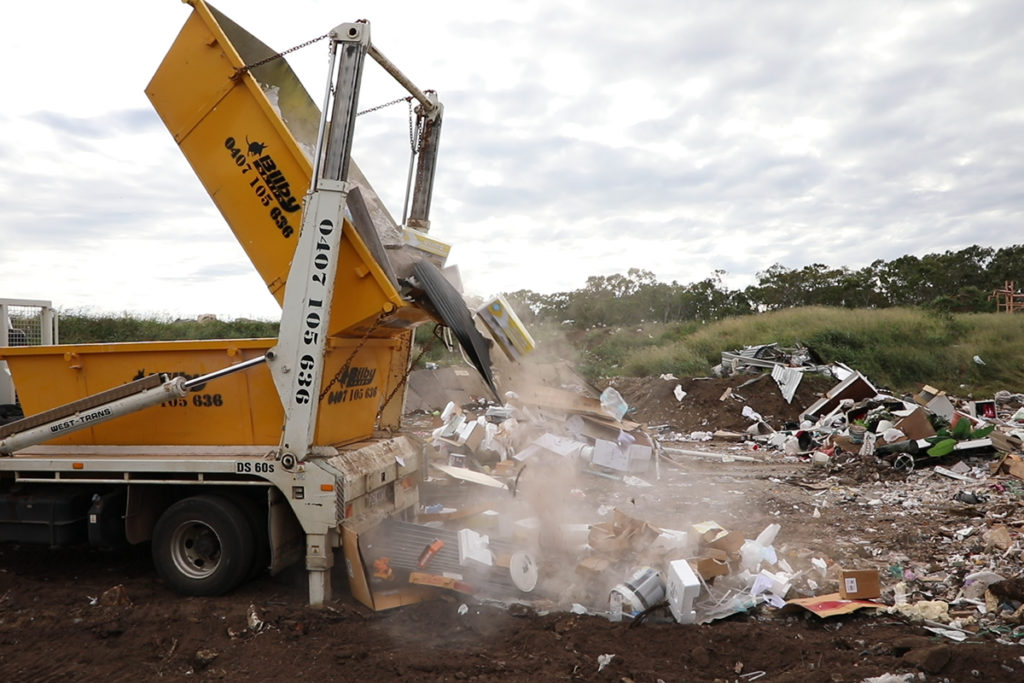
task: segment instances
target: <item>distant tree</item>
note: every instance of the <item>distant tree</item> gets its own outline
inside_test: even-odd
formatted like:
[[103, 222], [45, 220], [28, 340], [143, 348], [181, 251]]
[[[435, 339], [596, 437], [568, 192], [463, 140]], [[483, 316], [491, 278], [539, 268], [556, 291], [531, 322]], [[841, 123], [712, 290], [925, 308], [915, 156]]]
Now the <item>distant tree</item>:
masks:
[[1005, 282], [1010, 281], [1016, 282], [1018, 288], [1024, 287], [1024, 245], [1014, 245], [996, 250], [989, 261], [985, 281], [981, 287], [990, 292], [996, 289], [1002, 288]]
[[920, 256], [906, 255], [889, 262], [879, 259], [858, 270], [815, 263], [794, 270], [777, 263], [757, 274], [757, 282], [742, 290], [730, 290], [723, 285], [724, 271], [716, 270], [708, 278], [687, 285], [659, 282], [651, 271], [631, 267], [626, 273], [588, 277], [584, 288], [544, 296], [524, 289], [509, 295], [521, 317], [574, 322], [577, 326], [626, 325], [647, 321], [711, 321], [730, 315], [815, 305], [854, 308], [882, 308], [892, 306], [915, 306], [954, 311], [985, 311], [993, 308], [987, 297], [1008, 280], [1016, 281], [1018, 289], [1024, 288], [1024, 245], [994, 249], [973, 245], [962, 249]]

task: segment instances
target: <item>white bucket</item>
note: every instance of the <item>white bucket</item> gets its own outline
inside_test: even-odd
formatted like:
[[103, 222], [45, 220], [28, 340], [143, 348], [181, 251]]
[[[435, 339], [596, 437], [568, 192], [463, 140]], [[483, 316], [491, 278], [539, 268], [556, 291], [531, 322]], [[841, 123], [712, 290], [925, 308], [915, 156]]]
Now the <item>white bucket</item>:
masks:
[[664, 580], [657, 571], [649, 567], [643, 567], [635, 572], [627, 581], [614, 587], [610, 593], [620, 595], [622, 600], [622, 611], [627, 612], [641, 612], [665, 600], [665, 584]]

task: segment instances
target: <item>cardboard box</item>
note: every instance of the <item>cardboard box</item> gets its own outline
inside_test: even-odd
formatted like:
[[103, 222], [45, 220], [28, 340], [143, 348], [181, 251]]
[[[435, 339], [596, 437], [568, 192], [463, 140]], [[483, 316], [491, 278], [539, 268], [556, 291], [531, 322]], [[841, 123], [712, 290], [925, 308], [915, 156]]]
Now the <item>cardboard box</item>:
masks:
[[403, 228], [402, 235], [403, 243], [422, 252], [427, 256], [429, 260], [440, 268], [443, 268], [451, 249], [451, 245], [442, 241], [429, 236], [427, 233], [411, 228]]
[[879, 597], [881, 593], [879, 572], [874, 569], [851, 570], [840, 569], [839, 594], [842, 599], [869, 599]]
[[704, 542], [711, 548], [721, 550], [731, 555], [736, 555], [740, 550], [745, 540], [743, 533], [735, 530], [728, 532], [723, 530]]
[[706, 555], [689, 561], [692, 567], [705, 581], [709, 581], [717, 576], [728, 575], [730, 571], [727, 559], [727, 554], [723, 551], [709, 549]]
[[535, 342], [504, 296], [499, 296], [477, 310], [477, 314], [487, 327], [493, 339], [508, 357], [512, 360], [518, 360], [521, 356], [530, 352], [535, 348]]
[[428, 587], [400, 583], [397, 579], [393, 585], [385, 586], [372, 586], [359, 543], [360, 535], [356, 527], [345, 525], [342, 529], [342, 545], [350, 589], [352, 596], [371, 609], [378, 611], [417, 603], [434, 597], [436, 593]]

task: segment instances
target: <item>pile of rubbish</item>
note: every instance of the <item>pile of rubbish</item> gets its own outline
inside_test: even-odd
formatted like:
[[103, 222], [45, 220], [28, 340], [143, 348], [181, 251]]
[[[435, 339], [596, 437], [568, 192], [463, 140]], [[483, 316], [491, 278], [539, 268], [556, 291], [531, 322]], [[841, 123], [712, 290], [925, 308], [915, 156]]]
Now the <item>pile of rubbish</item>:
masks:
[[[904, 555], [879, 549], [870, 561], [841, 562], [786, 540], [785, 517], [760, 529], [732, 529], [713, 520], [662, 525], [638, 515], [628, 502], [657, 486], [665, 468], [678, 469], [682, 457], [697, 456], [712, 460], [805, 462], [819, 478], [813, 517], [830, 506], [861, 505], [871, 512], [892, 505], [901, 516], [922, 513], [945, 496], [945, 486], [955, 481], [959, 503], [970, 505], [993, 498], [1024, 496], [1024, 486], [1004, 485], [994, 492], [985, 478], [1002, 472], [1014, 480], [1024, 478], [1019, 452], [1024, 434], [1024, 410], [1006, 411], [1024, 397], [1003, 392], [987, 401], [958, 401], [925, 384], [914, 396], [895, 397], [878, 391], [865, 376], [844, 366], [830, 366], [839, 383], [801, 412], [799, 424], [769, 425], [749, 403], [742, 406], [750, 427], [742, 433], [713, 430], [681, 439], [702, 442], [697, 450], [678, 447], [677, 435], [629, 420], [633, 410], [613, 386], [600, 393], [537, 386], [506, 393], [503, 406], [480, 398], [421, 413], [417, 431], [429, 463], [428, 478], [421, 487], [421, 510], [416, 522], [389, 522], [368, 539], [364, 553], [377, 589], [407, 585], [440, 588], [530, 612], [567, 611], [602, 615], [613, 620], [660, 620], [702, 624], [757, 608], [805, 611], [824, 617], [869, 608], [920, 620], [946, 637], [961, 639], [981, 624], [1010, 634], [1010, 642], [1024, 639], [1022, 600], [1013, 568], [1024, 550], [1017, 527], [994, 519], [939, 532], [946, 542], [985, 538], [984, 548], [949, 549], [949, 564], [960, 568], [937, 575], [934, 566], [914, 566]], [[838, 483], [835, 475], [852, 462], [870, 461], [902, 475], [901, 487], [867, 497]], [[613, 492], [606, 499], [589, 493], [596, 484]], [[990, 468], [964, 464], [972, 459], [988, 458]]]
[[1010, 412], [1001, 409], [1003, 405], [1021, 405], [1016, 395], [1004, 391], [986, 400], [956, 400], [932, 386], [924, 385], [913, 395], [898, 397], [881, 392], [860, 372], [852, 372], [801, 414], [801, 423], [794, 429], [774, 430], [752, 416], [755, 423], [749, 431], [752, 440], [794, 456], [806, 456], [823, 465], [838, 451], [876, 457], [901, 470], [912, 470], [916, 467], [940, 464], [948, 456], [1003, 454], [1005, 469], [1024, 476], [1019, 453], [1024, 442], [1024, 407]]
[[779, 367], [802, 372], [812, 372], [831, 374], [833, 366], [825, 362], [813, 348], [798, 344], [793, 347], [782, 347], [775, 343], [744, 347], [739, 350], [721, 352], [721, 363], [712, 369], [718, 377], [750, 372], [759, 372], [765, 369], [772, 371]]

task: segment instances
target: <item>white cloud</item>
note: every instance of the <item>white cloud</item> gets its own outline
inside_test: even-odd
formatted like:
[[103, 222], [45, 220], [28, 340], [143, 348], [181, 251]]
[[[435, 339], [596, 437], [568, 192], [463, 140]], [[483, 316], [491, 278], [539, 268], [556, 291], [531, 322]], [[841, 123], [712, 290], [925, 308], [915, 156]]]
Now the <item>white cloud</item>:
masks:
[[[1019, 187], [1024, 168], [1024, 6], [1014, 0], [952, 0], [784, 2], [638, 0], [627, 7], [613, 2], [337, 2], [296, 0], [285, 7], [226, 0], [213, 4], [275, 49], [291, 47], [354, 18], [370, 19], [374, 43], [421, 87], [437, 89], [446, 108], [432, 218], [434, 235], [451, 243], [467, 287], [482, 295], [526, 288], [544, 292], [578, 289], [588, 277], [644, 268], [666, 281], [694, 282], [723, 267], [727, 283], [747, 281], [777, 261], [794, 268], [819, 261], [837, 267], [980, 244], [996, 247], [1017, 243], [1024, 205]], [[0, 138], [0, 296], [53, 299], [58, 306], [105, 310], [275, 317], [278, 309], [142, 92], [191, 9], [177, 2], [106, 2], [102, 7], [61, 0], [9, 7], [0, 34], [7, 61]], [[402, 104], [359, 119], [355, 155], [395, 214], [400, 216], [408, 157], [407, 110]], [[323, 94], [324, 43], [290, 54], [288, 58], [316, 100]], [[405, 94], [373, 65], [368, 65], [360, 103], [366, 108]]]

